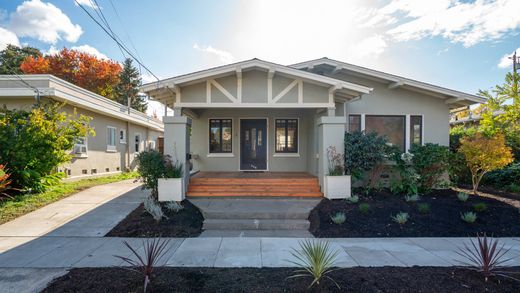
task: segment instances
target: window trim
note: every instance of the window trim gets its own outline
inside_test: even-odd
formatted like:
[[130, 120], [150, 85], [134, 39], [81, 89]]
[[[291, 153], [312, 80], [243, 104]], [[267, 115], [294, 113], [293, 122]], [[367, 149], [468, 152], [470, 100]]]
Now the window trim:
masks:
[[409, 133], [409, 147], [407, 151], [411, 148], [412, 145], [413, 135], [411, 127], [412, 127], [412, 117], [420, 117], [421, 119], [421, 127], [420, 131], [421, 135], [421, 140], [420, 145], [423, 146], [424, 144], [424, 115], [420, 114], [410, 114], [409, 117], [410, 117], [409, 122], [409, 127], [408, 125]]
[[[107, 126], [107, 139], [106, 146], [107, 144], [106, 151], [109, 152], [116, 152], [117, 150], [117, 128], [112, 126]], [[114, 132], [114, 144], [112, 145], [111, 146], [109, 136], [112, 129]]]
[[[146, 146], [142, 147], [141, 146], [143, 142], [142, 135], [140, 132], [134, 132], [133, 141], [134, 149], [134, 153], [139, 153], [143, 151]], [[136, 150], [135, 145], [136, 147], [136, 142], [135, 140], [136, 136], [139, 136], [139, 150]]]
[[348, 124], [347, 127], [347, 132], [352, 133], [350, 127], [351, 127], [350, 118], [351, 116], [355, 116], [359, 117], [359, 130], [357, 131], [363, 131], [363, 123], [362, 121], [364, 117], [364, 115], [360, 114], [348, 114], [347, 117]]
[[[119, 135], [120, 133], [119, 138], [120, 144], [126, 144], [127, 142], [127, 134], [126, 129], [119, 129]], [[121, 138], [121, 133], [123, 133], [123, 138]]]
[[[207, 143], [208, 147], [207, 152], [207, 157], [234, 157], [234, 142], [235, 130], [234, 119], [230, 117], [209, 117], [207, 123]], [[211, 120], [231, 120], [231, 151], [227, 152], [211, 152], [211, 143], [210, 139], [211, 135]], [[221, 130], [222, 129], [222, 125], [220, 125]]]
[[[300, 155], [300, 118], [298, 117], [274, 117], [273, 125], [274, 145], [274, 150], [273, 157], [299, 157]], [[277, 139], [276, 130], [276, 124], [277, 120], [297, 120], [297, 132], [296, 151], [294, 152], [280, 152], [276, 150]], [[286, 129], [287, 131], [287, 127], [286, 125]]]

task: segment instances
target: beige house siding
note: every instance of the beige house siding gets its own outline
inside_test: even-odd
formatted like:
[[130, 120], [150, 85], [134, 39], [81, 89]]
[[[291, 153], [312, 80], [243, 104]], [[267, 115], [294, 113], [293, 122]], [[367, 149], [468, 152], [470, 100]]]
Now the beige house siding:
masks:
[[[59, 170], [67, 173], [69, 178], [75, 178], [96, 175], [109, 174], [124, 171], [127, 159], [126, 150], [126, 144], [121, 143], [119, 137], [119, 131], [127, 129], [127, 122], [123, 120], [80, 108], [79, 106], [65, 105], [63, 109], [68, 113], [73, 113], [75, 108], [77, 113], [92, 117], [91, 125], [97, 135], [87, 137], [87, 155], [74, 155], [71, 161], [60, 166]], [[150, 129], [146, 127], [130, 123], [127, 136], [130, 140], [130, 167], [135, 169], [135, 159], [136, 153], [133, 139], [135, 133], [141, 133], [141, 137], [140, 150], [147, 148], [150, 141], [154, 141], [157, 147], [157, 138], [163, 135], [162, 132]], [[6, 105], [10, 109], [23, 109], [30, 110], [34, 103], [34, 97], [0, 97], [0, 106]], [[107, 151], [108, 130], [108, 126], [116, 127], [116, 151]], [[49, 100], [45, 96], [42, 101]]]

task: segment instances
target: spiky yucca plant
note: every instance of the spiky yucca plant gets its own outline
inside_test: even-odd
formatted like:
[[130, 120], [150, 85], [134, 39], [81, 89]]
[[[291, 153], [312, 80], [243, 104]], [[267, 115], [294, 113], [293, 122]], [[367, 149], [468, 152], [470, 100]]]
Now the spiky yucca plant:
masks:
[[291, 254], [297, 259], [296, 261], [288, 260], [291, 263], [301, 268], [295, 271], [293, 275], [288, 278], [310, 277], [313, 279], [308, 288], [309, 288], [316, 284], [319, 285], [321, 280], [325, 278], [331, 280], [339, 289], [340, 287], [328, 274], [335, 270], [333, 268], [339, 251], [331, 251], [330, 244], [328, 241], [314, 241], [308, 239], [300, 242], [300, 250], [292, 249]]
[[331, 219], [334, 223], [339, 225], [344, 223], [346, 220], [346, 214], [343, 212], [337, 212], [329, 217], [331, 218]]
[[517, 280], [505, 274], [508, 272], [499, 271], [502, 265], [513, 258], [503, 258], [511, 248], [505, 249], [505, 245], [503, 244], [499, 247], [499, 239], [487, 238], [486, 234], [481, 235], [477, 234], [476, 242], [470, 239], [471, 246], [464, 242], [464, 246], [459, 248], [458, 254], [467, 260], [461, 263], [474, 269], [473, 270], [483, 273], [486, 283], [490, 277], [494, 275], [499, 275]]
[[126, 263], [130, 265], [130, 270], [140, 273], [144, 276], [144, 285], [143, 292], [146, 293], [148, 285], [149, 285], [153, 271], [157, 267], [165, 264], [158, 264], [164, 256], [169, 250], [169, 239], [162, 240], [159, 238], [155, 238], [155, 239], [143, 241], [144, 252], [142, 256], [136, 249], [134, 249], [127, 241], [123, 241], [124, 245], [132, 252], [132, 254], [136, 259], [116, 255], [114, 256], [122, 260]]

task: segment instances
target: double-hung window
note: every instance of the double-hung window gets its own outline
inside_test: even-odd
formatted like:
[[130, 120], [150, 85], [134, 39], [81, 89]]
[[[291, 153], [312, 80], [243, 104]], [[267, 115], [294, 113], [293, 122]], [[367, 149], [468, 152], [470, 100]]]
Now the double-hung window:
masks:
[[422, 129], [423, 127], [422, 116], [416, 116], [412, 115], [411, 117], [410, 115], [410, 146], [414, 144], [422, 145]]
[[275, 119], [275, 152], [280, 153], [298, 153], [298, 119]]
[[352, 114], [354, 115], [349, 115], [349, 120], [348, 131], [349, 133], [353, 133], [359, 131], [361, 131], [361, 115], [356, 115]]
[[107, 129], [107, 151], [116, 151], [116, 128], [114, 127], [108, 126]]
[[232, 128], [232, 119], [209, 119], [209, 153], [232, 153], [232, 139], [233, 135]]

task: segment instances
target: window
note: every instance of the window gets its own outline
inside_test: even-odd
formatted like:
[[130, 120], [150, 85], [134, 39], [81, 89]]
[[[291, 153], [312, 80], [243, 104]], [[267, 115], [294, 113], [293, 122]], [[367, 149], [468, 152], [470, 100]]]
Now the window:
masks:
[[298, 119], [275, 119], [275, 151], [279, 153], [298, 153]]
[[232, 153], [232, 119], [209, 119], [209, 153]]
[[156, 148], [156, 142], [154, 141], [149, 141], [149, 150], [155, 150]]
[[86, 137], [81, 137], [77, 138], [75, 143], [74, 146], [73, 152], [77, 155], [86, 155], [87, 153], [87, 141]]
[[141, 138], [141, 137], [140, 133], [136, 133], [135, 135], [134, 133], [135, 150], [135, 152], [140, 152]]
[[396, 146], [402, 151], [405, 152], [405, 116], [394, 116], [372, 115], [366, 115], [365, 120], [365, 129], [367, 133], [371, 132], [375, 132], [378, 134], [387, 138], [389, 144]]
[[107, 151], [116, 151], [116, 128], [109, 126], [107, 128]]
[[422, 145], [422, 116], [411, 116], [410, 119], [410, 146], [414, 144]]
[[349, 115], [349, 125], [348, 132], [351, 133], [358, 131], [361, 131], [361, 115]]
[[119, 132], [120, 143], [122, 144], [126, 144], [126, 130], [122, 129]]

